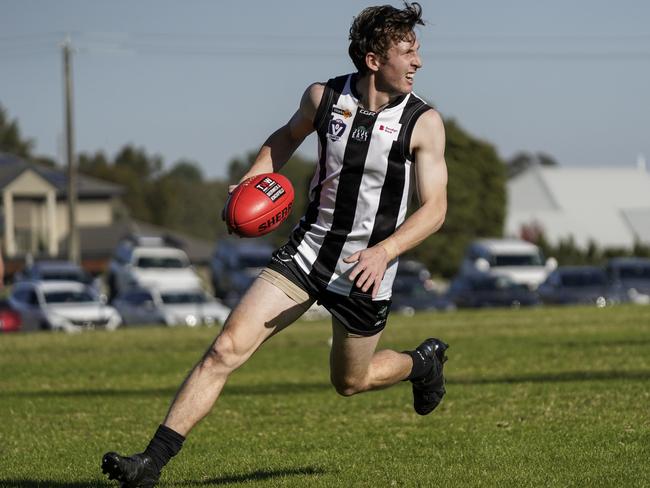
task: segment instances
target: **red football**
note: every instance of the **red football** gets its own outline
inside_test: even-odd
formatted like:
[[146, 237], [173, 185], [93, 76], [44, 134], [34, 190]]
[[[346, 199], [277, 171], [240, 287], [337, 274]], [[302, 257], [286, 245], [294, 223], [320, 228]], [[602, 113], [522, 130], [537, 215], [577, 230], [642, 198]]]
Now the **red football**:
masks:
[[242, 237], [258, 237], [273, 231], [283, 222], [287, 219], [291, 211], [294, 199], [294, 190], [290, 181], [284, 176], [278, 173], [266, 173], [249, 178], [238, 185], [230, 195], [226, 204], [225, 221], [230, 231]]

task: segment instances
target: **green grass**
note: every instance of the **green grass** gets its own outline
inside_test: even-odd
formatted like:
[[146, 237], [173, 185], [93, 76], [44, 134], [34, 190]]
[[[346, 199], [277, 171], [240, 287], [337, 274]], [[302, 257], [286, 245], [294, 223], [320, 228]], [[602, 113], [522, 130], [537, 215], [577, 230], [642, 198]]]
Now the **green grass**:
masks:
[[[427, 418], [413, 414], [408, 383], [382, 391], [346, 398], [339, 397], [328, 384], [328, 322], [299, 322], [270, 341], [241, 369], [233, 375], [214, 411], [191, 434], [181, 454], [167, 466], [160, 486], [176, 487], [245, 486], [351, 486], [650, 487], [650, 307], [620, 307], [601, 310], [588, 308], [542, 308], [534, 310], [498, 310], [421, 315], [411, 318], [392, 316], [380, 346], [401, 350], [415, 346], [426, 336], [440, 336], [451, 344], [447, 366], [448, 393], [440, 407]], [[112, 486], [103, 480], [98, 466], [102, 453], [110, 449], [128, 453], [142, 450], [163, 416], [176, 387], [216, 334], [216, 329], [135, 328], [109, 333], [0, 335], [0, 487], [63, 487]]]

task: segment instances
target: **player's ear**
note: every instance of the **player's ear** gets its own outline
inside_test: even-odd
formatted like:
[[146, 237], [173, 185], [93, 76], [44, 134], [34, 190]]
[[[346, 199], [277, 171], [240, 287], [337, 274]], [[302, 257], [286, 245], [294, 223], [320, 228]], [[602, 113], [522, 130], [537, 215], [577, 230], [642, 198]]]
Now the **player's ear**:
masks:
[[381, 59], [380, 56], [373, 52], [368, 52], [365, 57], [366, 66], [367, 66], [369, 70], [373, 72], [377, 72], [379, 69], [381, 63]]

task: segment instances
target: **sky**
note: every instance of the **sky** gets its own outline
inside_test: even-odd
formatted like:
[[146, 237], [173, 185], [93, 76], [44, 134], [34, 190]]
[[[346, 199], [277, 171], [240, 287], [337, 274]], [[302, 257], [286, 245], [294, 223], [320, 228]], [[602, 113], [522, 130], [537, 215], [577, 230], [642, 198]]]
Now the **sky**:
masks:
[[[19, 124], [23, 135], [35, 141], [35, 153], [63, 161], [64, 106], [61, 43], [68, 37], [73, 48], [75, 150], [80, 153], [102, 151], [111, 158], [127, 143], [162, 157], [166, 167], [182, 159], [197, 162], [207, 178], [225, 177], [229, 161], [257, 150], [269, 134], [286, 122], [297, 108], [302, 92], [311, 83], [353, 71], [347, 52], [349, 25], [356, 14], [374, 2], [351, 0], [309, 1], [273, 1], [249, 0], [245, 2], [145, 0], [0, 0], [0, 103]], [[547, 153], [564, 166], [635, 167], [642, 156], [650, 158], [650, 2], [639, 0], [491, 0], [421, 1], [427, 25], [418, 29], [423, 67], [416, 75], [415, 92], [434, 105], [445, 118], [453, 119], [472, 134], [493, 144], [504, 160], [519, 152]], [[297, 152], [306, 158], [316, 157], [316, 139], [311, 135]]]

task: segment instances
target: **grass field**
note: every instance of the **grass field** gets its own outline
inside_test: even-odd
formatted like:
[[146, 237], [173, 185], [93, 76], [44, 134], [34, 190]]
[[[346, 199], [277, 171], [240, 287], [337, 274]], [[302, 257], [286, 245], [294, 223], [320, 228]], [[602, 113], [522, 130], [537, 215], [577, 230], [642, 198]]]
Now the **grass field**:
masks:
[[[166, 467], [161, 487], [270, 486], [559, 487], [650, 487], [650, 307], [599, 308], [542, 308], [534, 310], [498, 310], [392, 317], [380, 345], [398, 349], [412, 348], [427, 336], [440, 336], [451, 344], [447, 366], [448, 393], [440, 407], [428, 417], [418, 417], [412, 410], [409, 384], [350, 398], [340, 398], [328, 384], [328, 322], [299, 322], [269, 342], [241, 369], [233, 375], [214, 411], [191, 434], [181, 454]], [[216, 333], [215, 329], [131, 328], [112, 333], [0, 335], [0, 487], [66, 487], [113, 486], [103, 479], [98, 466], [103, 452], [110, 449], [131, 453], [142, 450], [160, 421], [179, 382]]]

